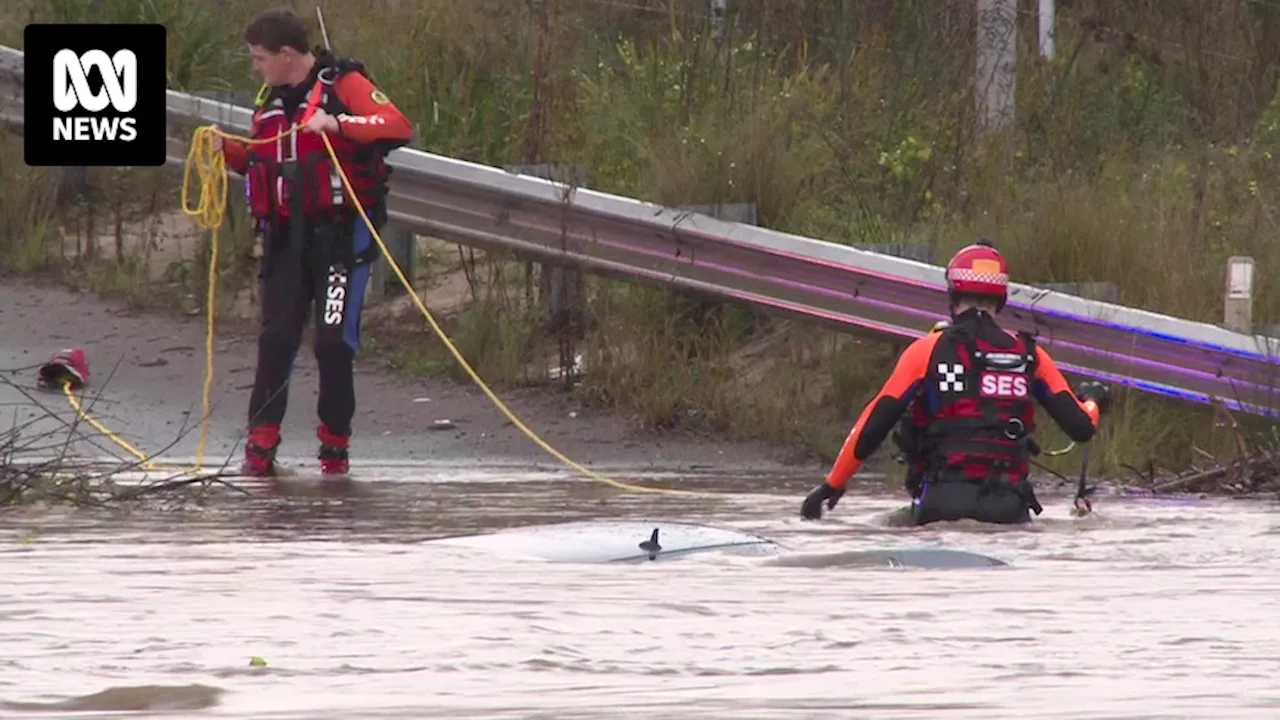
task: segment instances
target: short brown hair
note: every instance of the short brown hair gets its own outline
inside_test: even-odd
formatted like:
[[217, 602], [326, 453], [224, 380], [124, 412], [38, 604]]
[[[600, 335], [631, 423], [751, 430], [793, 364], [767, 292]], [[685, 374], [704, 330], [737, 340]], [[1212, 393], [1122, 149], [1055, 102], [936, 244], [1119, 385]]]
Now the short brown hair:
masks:
[[242, 38], [246, 44], [260, 46], [273, 53], [278, 53], [283, 47], [290, 47], [302, 54], [310, 51], [309, 36], [306, 27], [298, 16], [289, 8], [285, 7], [264, 12], [258, 16], [245, 27]]

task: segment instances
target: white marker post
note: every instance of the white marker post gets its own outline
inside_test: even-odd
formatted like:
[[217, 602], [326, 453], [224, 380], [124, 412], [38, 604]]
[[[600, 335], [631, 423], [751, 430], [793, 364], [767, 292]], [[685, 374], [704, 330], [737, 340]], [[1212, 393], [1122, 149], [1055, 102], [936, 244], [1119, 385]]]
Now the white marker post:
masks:
[[1233, 256], [1227, 260], [1226, 286], [1224, 297], [1224, 327], [1233, 331], [1246, 334], [1252, 334], [1252, 302], [1254, 267], [1254, 258], [1245, 256]]

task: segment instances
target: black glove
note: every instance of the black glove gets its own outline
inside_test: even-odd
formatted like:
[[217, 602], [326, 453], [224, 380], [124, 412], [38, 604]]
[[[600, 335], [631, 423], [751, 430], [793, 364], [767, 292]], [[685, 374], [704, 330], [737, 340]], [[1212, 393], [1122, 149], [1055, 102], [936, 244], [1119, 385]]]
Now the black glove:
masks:
[[1076, 396], [1082, 400], [1093, 400], [1097, 405], [1101, 412], [1106, 412], [1110, 405], [1110, 394], [1108, 386], [1104, 383], [1094, 380], [1081, 382], [1076, 389]]
[[833, 509], [846, 490], [833, 488], [824, 481], [813, 489], [806, 497], [802, 504], [801, 515], [804, 519], [815, 520], [822, 518], [822, 505], [825, 500], [828, 509]]

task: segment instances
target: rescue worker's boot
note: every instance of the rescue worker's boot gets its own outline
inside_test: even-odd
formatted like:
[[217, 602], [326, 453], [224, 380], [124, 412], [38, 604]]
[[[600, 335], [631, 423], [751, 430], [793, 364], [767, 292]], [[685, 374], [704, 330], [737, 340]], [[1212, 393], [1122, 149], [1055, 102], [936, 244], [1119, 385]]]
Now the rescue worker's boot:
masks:
[[246, 440], [244, 459], [241, 468], [241, 474], [245, 476], [258, 477], [272, 476], [276, 474], [275, 457], [276, 451], [280, 443], [280, 429], [278, 425], [262, 425], [251, 429]]
[[321, 443], [318, 455], [322, 475], [329, 476], [338, 476], [348, 474], [349, 468], [348, 445], [349, 437], [337, 435], [329, 431], [326, 425], [322, 423], [317, 430], [317, 436]]

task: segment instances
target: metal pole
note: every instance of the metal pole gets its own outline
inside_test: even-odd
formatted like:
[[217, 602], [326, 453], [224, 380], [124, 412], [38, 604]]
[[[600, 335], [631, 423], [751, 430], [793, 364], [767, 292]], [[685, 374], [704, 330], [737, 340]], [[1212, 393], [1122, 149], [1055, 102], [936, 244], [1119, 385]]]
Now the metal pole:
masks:
[[326, 48], [332, 50], [332, 48], [325, 24], [320, 6], [318, 4], [315, 9], [323, 40]]

